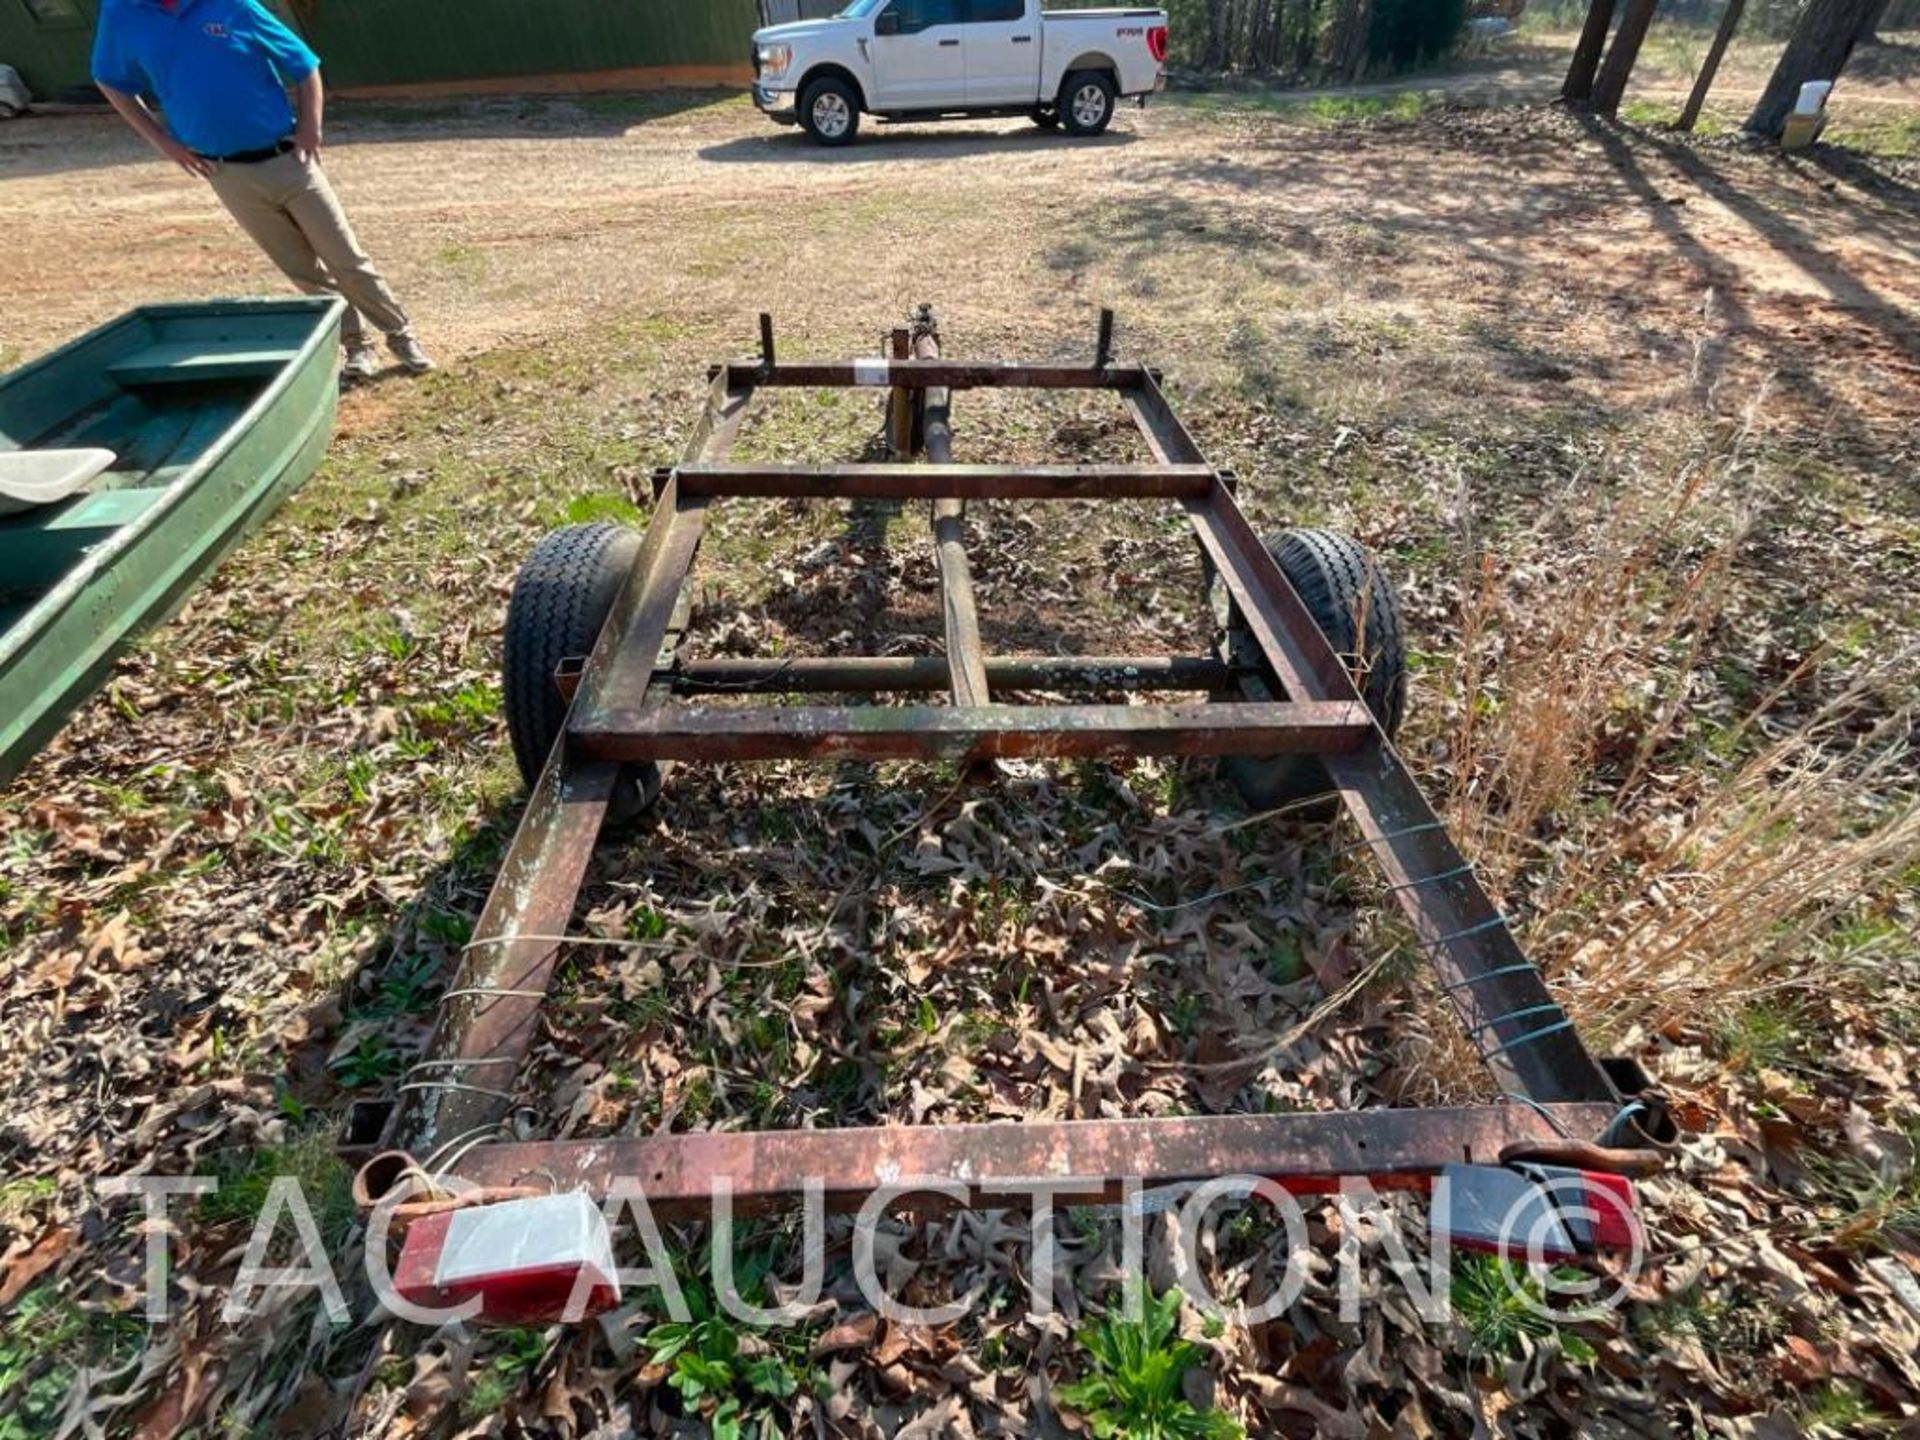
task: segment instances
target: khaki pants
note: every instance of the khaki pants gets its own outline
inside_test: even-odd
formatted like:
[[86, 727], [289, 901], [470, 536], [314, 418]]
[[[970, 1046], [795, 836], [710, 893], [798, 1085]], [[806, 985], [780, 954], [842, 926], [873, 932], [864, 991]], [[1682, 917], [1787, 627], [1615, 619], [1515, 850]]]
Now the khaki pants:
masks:
[[349, 306], [343, 321], [342, 338], [350, 346], [364, 339], [363, 317], [391, 337], [410, 333], [410, 321], [359, 243], [318, 162], [306, 165], [291, 151], [267, 161], [250, 164], [217, 164], [211, 177], [212, 188], [233, 217], [296, 287], [308, 294], [330, 293], [345, 297]]

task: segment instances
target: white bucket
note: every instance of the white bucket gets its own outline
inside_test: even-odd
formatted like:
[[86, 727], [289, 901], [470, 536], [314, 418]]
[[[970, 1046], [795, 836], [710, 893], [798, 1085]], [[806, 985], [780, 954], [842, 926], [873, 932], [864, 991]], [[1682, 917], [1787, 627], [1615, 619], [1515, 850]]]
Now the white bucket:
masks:
[[1823, 110], [1834, 84], [1832, 80], [1809, 81], [1802, 85], [1793, 113], [1802, 116], [1815, 116]]

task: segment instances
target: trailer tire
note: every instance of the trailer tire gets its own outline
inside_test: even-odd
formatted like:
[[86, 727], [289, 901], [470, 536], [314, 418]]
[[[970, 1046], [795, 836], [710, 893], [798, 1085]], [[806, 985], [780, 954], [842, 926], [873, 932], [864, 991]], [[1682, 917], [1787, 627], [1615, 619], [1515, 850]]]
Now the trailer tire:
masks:
[[[638, 553], [642, 537], [631, 527], [605, 522], [571, 525], [548, 533], [538, 543], [516, 576], [506, 616], [503, 658], [503, 704], [516, 763], [527, 786], [533, 788], [564, 726], [569, 705], [554, 679], [561, 661], [590, 653]], [[634, 816], [655, 801], [661, 786], [661, 770], [653, 761], [626, 766], [607, 818], [616, 823]]]
[[799, 105], [800, 124], [815, 143], [831, 147], [848, 146], [858, 135], [862, 101], [852, 86], [839, 78], [829, 75], [809, 83], [802, 93]]
[[[1404, 623], [1397, 593], [1388, 575], [1366, 548], [1348, 536], [1319, 529], [1291, 529], [1268, 537], [1264, 544], [1330, 644], [1345, 661], [1359, 691], [1389, 740], [1397, 734], [1405, 714], [1408, 670]], [[1298, 818], [1329, 819], [1339, 811], [1337, 799], [1302, 804], [1332, 788], [1324, 764], [1312, 755], [1290, 755], [1273, 757], [1223, 757], [1219, 770], [1251, 809], [1262, 811], [1288, 807]], [[1258, 650], [1216, 579], [1214, 583], [1215, 612], [1225, 625], [1227, 658], [1234, 665], [1258, 664]], [[1357, 631], [1364, 615], [1364, 645]]]
[[1113, 118], [1117, 102], [1117, 89], [1112, 77], [1103, 71], [1079, 70], [1070, 72], [1063, 79], [1057, 109], [1063, 126], [1069, 134], [1086, 137], [1097, 136], [1105, 131]]

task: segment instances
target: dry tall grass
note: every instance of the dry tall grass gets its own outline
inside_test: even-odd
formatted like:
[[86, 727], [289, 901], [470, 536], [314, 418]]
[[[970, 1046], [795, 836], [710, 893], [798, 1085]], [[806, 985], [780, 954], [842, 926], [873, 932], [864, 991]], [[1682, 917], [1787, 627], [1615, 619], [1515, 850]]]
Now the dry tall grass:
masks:
[[[1634, 1033], [1705, 1025], [1775, 989], [1858, 978], [1844, 937], [1882, 927], [1920, 882], [1920, 768], [1913, 741], [1920, 656], [1911, 651], [1870, 661], [1821, 644], [1744, 703], [1732, 698], [1719, 673], [1755, 604], [1742, 563], [1765, 510], [1737, 442], [1668, 486], [1602, 499], [1585, 486], [1556, 498], [1527, 536], [1503, 538], [1498, 552], [1553, 558], [1503, 566], [1476, 533], [1463, 534], [1461, 632], [1434, 745], [1445, 773], [1448, 820], [1595, 1047], [1633, 1044]], [[1477, 1064], [1440, 1014], [1413, 1046], [1416, 1089], [1455, 1094]]]

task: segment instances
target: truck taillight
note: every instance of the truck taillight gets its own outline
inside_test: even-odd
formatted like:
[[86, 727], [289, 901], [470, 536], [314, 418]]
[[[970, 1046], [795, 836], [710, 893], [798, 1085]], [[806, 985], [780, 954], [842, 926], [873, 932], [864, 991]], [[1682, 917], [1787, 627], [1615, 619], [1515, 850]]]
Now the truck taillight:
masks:
[[1147, 31], [1147, 41], [1150, 54], [1157, 63], [1164, 63], [1167, 59], [1169, 44], [1169, 26], [1153, 26]]

